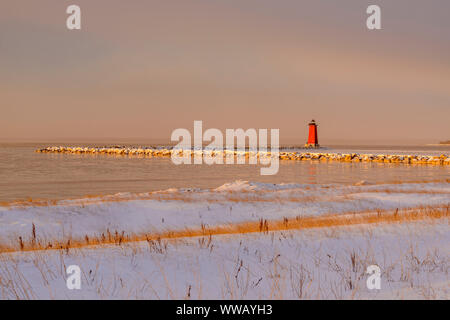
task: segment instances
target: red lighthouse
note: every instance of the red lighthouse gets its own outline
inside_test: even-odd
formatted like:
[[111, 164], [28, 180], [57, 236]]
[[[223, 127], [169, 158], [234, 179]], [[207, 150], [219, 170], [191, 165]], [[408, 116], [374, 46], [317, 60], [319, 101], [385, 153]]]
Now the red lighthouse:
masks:
[[309, 134], [307, 142], [305, 146], [305, 147], [312, 148], [310, 147], [314, 148], [319, 147], [317, 129], [317, 125], [314, 119], [309, 124]]

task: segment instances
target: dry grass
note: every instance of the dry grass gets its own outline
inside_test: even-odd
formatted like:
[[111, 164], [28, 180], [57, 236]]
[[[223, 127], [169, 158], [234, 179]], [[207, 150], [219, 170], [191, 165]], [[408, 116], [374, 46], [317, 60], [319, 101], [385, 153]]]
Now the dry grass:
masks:
[[37, 238], [34, 224], [31, 235], [27, 240], [19, 236], [16, 244], [0, 244], [0, 253], [24, 251], [55, 250], [64, 250], [68, 252], [70, 249], [104, 245], [121, 245], [125, 243], [146, 241], [157, 249], [164, 250], [161, 240], [168, 240], [197, 237], [209, 237], [209, 241], [198, 243], [202, 246], [209, 247], [211, 243], [210, 236], [219, 235], [246, 234], [251, 233], [266, 233], [274, 231], [297, 230], [319, 228], [327, 228], [368, 224], [387, 224], [416, 221], [420, 220], [449, 219], [449, 206], [442, 207], [426, 207], [403, 210], [370, 212], [360, 213], [353, 212], [344, 214], [331, 214], [305, 217], [299, 216], [291, 219], [285, 218], [278, 220], [266, 220], [252, 221], [214, 226], [207, 226], [202, 224], [199, 228], [176, 230], [169, 230], [158, 233], [126, 234], [125, 231], [108, 230], [100, 235], [85, 235], [83, 239], [45, 240]]
[[[57, 252], [33, 251], [23, 255], [7, 254], [0, 255], [0, 299], [56, 299], [81, 297], [58, 287], [67, 277], [65, 271], [68, 264], [75, 262], [82, 266], [83, 292], [85, 298], [114, 299], [275, 299], [363, 299], [371, 298], [392, 299], [448, 299], [448, 282], [449, 260], [442, 242], [423, 244], [421, 234], [435, 223], [441, 224], [448, 215], [448, 208], [424, 208], [405, 211], [381, 212], [388, 222], [399, 221], [399, 216], [415, 219], [415, 215], [427, 220], [419, 224], [412, 224], [395, 237], [396, 245], [373, 234], [374, 229], [367, 225], [339, 228], [325, 228], [298, 233], [281, 231], [255, 237], [230, 237], [226, 240], [209, 236], [180, 239], [173, 238], [150, 240], [147, 247], [137, 242], [115, 248], [105, 256], [94, 250], [61, 250]], [[366, 267], [372, 264], [378, 264], [382, 271], [382, 290], [375, 292], [366, 289]], [[260, 232], [272, 231], [273, 221], [258, 221]], [[174, 275], [166, 265], [176, 263], [182, 268], [184, 276]], [[217, 263], [217, 273], [203, 273], [203, 264], [209, 262], [213, 266]], [[333, 243], [343, 237], [344, 242], [335, 246], [323, 245], [323, 238], [331, 238]], [[185, 248], [195, 249], [203, 259], [198, 260]], [[104, 236], [118, 237], [118, 245], [122, 233], [110, 232]], [[251, 239], [271, 239], [260, 246]], [[24, 245], [33, 240], [32, 229], [29, 238]], [[348, 236], [357, 238], [349, 245]], [[379, 216], [377, 212], [364, 214]], [[288, 219], [279, 222], [290, 224]], [[388, 231], [391, 236], [397, 231]], [[202, 230], [209, 231], [204, 225]]]

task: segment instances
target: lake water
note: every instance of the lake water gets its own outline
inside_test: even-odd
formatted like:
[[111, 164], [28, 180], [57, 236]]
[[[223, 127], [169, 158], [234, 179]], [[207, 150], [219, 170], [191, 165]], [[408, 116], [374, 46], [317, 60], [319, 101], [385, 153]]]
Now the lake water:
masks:
[[[214, 188], [226, 183], [238, 180], [244, 180], [271, 183], [308, 183], [312, 184], [333, 183], [353, 184], [362, 180], [375, 183], [381, 182], [446, 180], [450, 178], [450, 166], [416, 165], [373, 163], [354, 163], [295, 161], [280, 161], [279, 174], [272, 176], [261, 176], [258, 165], [174, 165], [169, 158], [150, 158], [135, 156], [89, 155], [34, 153], [36, 149], [48, 146], [48, 144], [39, 144], [23, 143], [21, 144], [0, 144], [0, 201], [32, 199], [53, 199], [76, 198], [88, 195], [103, 195], [121, 192], [144, 192], [174, 188]], [[409, 147], [387, 146], [376, 147], [370, 146], [331, 146], [323, 152], [357, 153], [424, 154], [431, 155], [450, 154], [450, 146], [429, 146]], [[60, 144], [64, 145], [90, 145], [88, 144]]]

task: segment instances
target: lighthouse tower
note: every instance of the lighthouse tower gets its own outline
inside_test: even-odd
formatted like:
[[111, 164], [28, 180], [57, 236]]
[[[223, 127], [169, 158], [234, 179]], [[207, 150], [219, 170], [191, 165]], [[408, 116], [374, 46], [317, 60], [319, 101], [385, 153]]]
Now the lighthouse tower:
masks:
[[315, 148], [319, 147], [317, 129], [317, 125], [314, 119], [308, 124], [309, 128], [309, 134], [307, 142], [305, 145], [305, 147], [310, 148]]

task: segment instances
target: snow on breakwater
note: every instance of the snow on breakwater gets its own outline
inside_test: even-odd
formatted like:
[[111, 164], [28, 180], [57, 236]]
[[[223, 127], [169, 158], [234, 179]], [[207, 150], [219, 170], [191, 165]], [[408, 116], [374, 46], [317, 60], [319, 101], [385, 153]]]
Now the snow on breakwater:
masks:
[[[136, 148], [124, 147], [74, 147], [53, 146], [36, 150], [36, 152], [43, 153], [93, 154], [120, 155], [138, 155], [150, 157], [171, 157], [173, 153], [180, 155], [184, 153], [193, 156], [208, 156], [221, 155], [226, 156], [232, 154], [235, 156], [244, 156], [248, 158], [252, 156], [261, 157], [270, 157], [274, 155], [269, 151], [233, 150], [180, 150], [178, 149], [141, 147]], [[291, 152], [279, 152], [278, 156], [280, 160], [289, 160], [306, 161], [310, 160], [323, 161], [360, 162], [395, 163], [414, 164], [450, 165], [450, 156], [443, 154], [439, 156], [425, 155], [402, 155], [380, 154], [335, 153], [313, 152], [303, 152], [293, 151]]]

